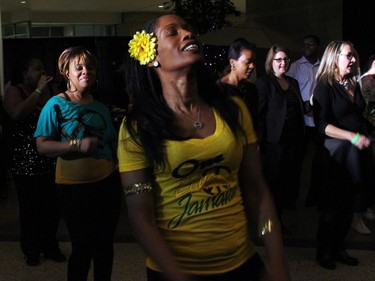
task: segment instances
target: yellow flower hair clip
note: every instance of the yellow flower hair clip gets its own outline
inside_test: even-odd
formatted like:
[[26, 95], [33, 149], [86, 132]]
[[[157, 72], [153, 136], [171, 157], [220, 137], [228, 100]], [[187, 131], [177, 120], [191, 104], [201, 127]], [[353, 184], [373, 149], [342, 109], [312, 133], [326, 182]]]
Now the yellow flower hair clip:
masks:
[[130, 40], [129, 44], [128, 44], [130, 48], [129, 49], [130, 57], [132, 57], [139, 61], [141, 65], [145, 65], [153, 61], [156, 55], [156, 38], [153, 33], [148, 33], [144, 30], [141, 32], [137, 31], [134, 35], [132, 40]]

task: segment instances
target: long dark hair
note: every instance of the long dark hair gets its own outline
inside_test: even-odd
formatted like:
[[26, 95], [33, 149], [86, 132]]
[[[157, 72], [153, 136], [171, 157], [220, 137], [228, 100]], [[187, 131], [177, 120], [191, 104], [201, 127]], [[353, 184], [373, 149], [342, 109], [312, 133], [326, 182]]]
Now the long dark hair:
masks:
[[[164, 150], [164, 144], [165, 140], [185, 140], [181, 135], [181, 130], [175, 122], [175, 114], [167, 105], [164, 100], [160, 81], [154, 69], [145, 65], [141, 65], [127, 53], [125, 64], [125, 76], [128, 93], [133, 97], [133, 109], [126, 118], [125, 125], [131, 136], [136, 143], [142, 147], [152, 169], [156, 166], [165, 167], [166, 161]], [[239, 111], [238, 106], [223, 93], [204, 70], [202, 64], [198, 71], [198, 90], [201, 97], [206, 103], [216, 109], [231, 129], [237, 139], [240, 132], [243, 132], [238, 120], [239, 116]], [[149, 33], [154, 32], [158, 21], [161, 15], [148, 22], [142, 29]]]

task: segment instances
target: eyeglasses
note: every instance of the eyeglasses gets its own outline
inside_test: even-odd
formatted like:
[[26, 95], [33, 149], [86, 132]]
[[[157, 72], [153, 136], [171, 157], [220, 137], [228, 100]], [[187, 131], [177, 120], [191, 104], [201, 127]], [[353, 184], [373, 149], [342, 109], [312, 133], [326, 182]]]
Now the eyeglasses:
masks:
[[349, 61], [353, 59], [354, 58], [354, 54], [350, 52], [351, 53], [343, 54], [345, 53], [341, 53], [338, 55], [342, 55], [346, 56], [346, 57]]
[[286, 57], [287, 58], [277, 58], [273, 60], [277, 62], [277, 63], [281, 63], [283, 60], [285, 63], [289, 63], [290, 62], [290, 58]]

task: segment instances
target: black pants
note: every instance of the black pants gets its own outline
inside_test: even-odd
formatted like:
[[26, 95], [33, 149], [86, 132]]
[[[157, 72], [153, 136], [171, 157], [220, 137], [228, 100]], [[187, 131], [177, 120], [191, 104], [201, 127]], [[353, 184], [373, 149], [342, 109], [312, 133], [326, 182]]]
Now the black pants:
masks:
[[276, 208], [279, 216], [281, 216], [284, 206], [295, 202], [299, 195], [300, 180], [303, 157], [303, 145], [302, 142], [298, 144], [291, 144], [287, 143], [281, 144], [265, 144], [261, 145], [264, 175], [271, 192], [274, 197]]
[[91, 262], [93, 259], [94, 269], [94, 281], [110, 281], [111, 279], [114, 251], [113, 244], [114, 234], [119, 221], [121, 196], [122, 196], [118, 174], [117, 173], [99, 182], [87, 184], [63, 185], [59, 185], [59, 193], [61, 201], [62, 216], [69, 232], [72, 246], [72, 251], [68, 263], [68, 281], [86, 281]]
[[319, 222], [317, 234], [317, 256], [321, 255], [328, 254], [332, 256], [346, 248], [345, 244], [345, 240], [348, 232], [350, 228], [353, 212], [351, 208], [341, 208], [337, 207], [335, 210], [323, 212], [320, 217]]
[[322, 178], [321, 173], [322, 164], [320, 162], [319, 151], [322, 147], [323, 140], [316, 127], [305, 126], [305, 134], [303, 144], [304, 148], [303, 149], [304, 160], [305, 159], [309, 148], [311, 144], [313, 145], [311, 169], [310, 178], [310, 184], [307, 195], [305, 205], [309, 207], [316, 206], [317, 204], [316, 192], [324, 178]]
[[359, 150], [348, 141], [335, 139], [326, 139], [324, 145], [325, 150], [321, 151], [322, 162], [321, 177], [325, 179], [321, 184], [319, 192], [318, 209], [322, 214], [319, 223], [317, 236], [318, 246], [318, 254], [325, 253], [329, 253], [333, 254], [337, 251], [345, 249], [345, 239], [349, 230], [354, 211], [364, 211], [366, 205], [363, 200], [367, 190], [367, 186], [372, 183], [372, 154], [371, 150]]
[[[229, 272], [218, 275], [206, 276], [193, 276], [193, 279], [197, 281], [260, 281], [265, 271], [265, 267], [263, 262], [258, 254], [255, 254], [254, 256], [238, 268]], [[147, 268], [147, 280], [150, 281], [167, 281], [167, 280], [162, 273]]]
[[60, 218], [58, 206], [57, 191], [54, 179], [54, 173], [40, 176], [15, 176], [15, 182], [19, 204], [20, 232], [20, 242], [23, 253], [27, 256], [39, 256], [40, 253], [54, 253], [59, 249], [56, 237]]
[[329, 206], [337, 204], [338, 198], [345, 197], [340, 200], [354, 200], [354, 211], [359, 212], [363, 212], [372, 202], [374, 183], [374, 161], [372, 148], [360, 150], [347, 141], [334, 139], [327, 139], [325, 142], [325, 151], [322, 155], [325, 159], [321, 166], [325, 166], [325, 183], [322, 183], [321, 193], [324, 194], [325, 205]]

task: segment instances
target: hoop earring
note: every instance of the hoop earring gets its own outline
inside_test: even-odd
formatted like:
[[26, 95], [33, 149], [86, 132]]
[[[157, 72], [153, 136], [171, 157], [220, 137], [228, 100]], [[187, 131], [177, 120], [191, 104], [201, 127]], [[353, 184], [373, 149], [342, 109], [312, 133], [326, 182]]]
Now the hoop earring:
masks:
[[[67, 89], [71, 92], [76, 92], [77, 90], [76, 86], [74, 90], [71, 89], [72, 87], [70, 80], [68, 80], [67, 86], [69, 87]], [[74, 84], [73, 85], [74, 87]]]
[[159, 62], [155, 60], [153, 63], [153, 67], [155, 68], [159, 67]]
[[67, 90], [70, 90], [71, 84], [70, 85], [70, 80], [68, 80], [66, 84]]

